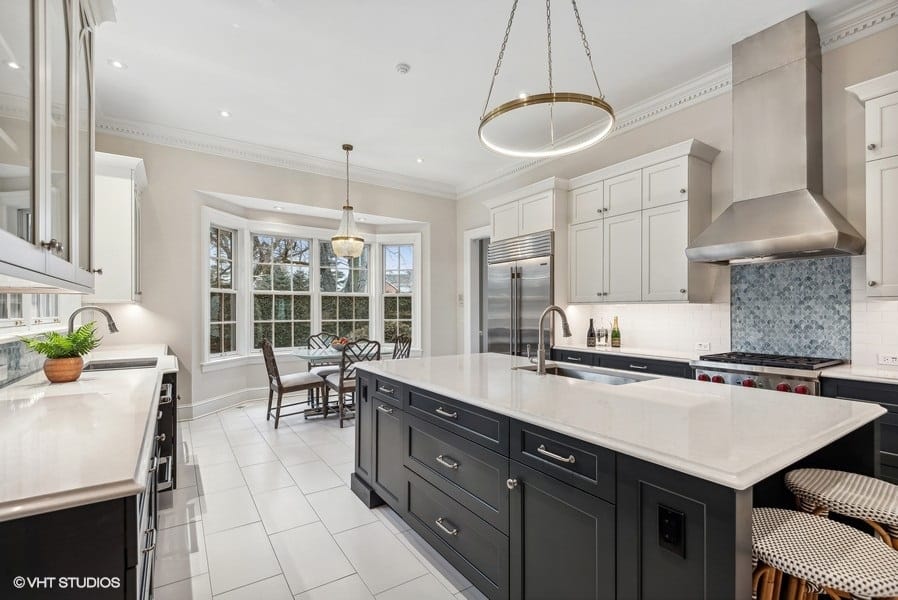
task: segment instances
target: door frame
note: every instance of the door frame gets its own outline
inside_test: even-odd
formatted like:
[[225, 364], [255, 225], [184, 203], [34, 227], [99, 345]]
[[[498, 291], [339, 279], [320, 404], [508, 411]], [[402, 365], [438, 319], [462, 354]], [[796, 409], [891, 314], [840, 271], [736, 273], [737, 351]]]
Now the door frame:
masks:
[[470, 354], [475, 352], [475, 346], [479, 352], [480, 312], [481, 297], [480, 280], [480, 259], [478, 245], [480, 240], [490, 238], [490, 224], [484, 226], [468, 229], [463, 232], [463, 296], [462, 313], [463, 311], [462, 348], [464, 354]]

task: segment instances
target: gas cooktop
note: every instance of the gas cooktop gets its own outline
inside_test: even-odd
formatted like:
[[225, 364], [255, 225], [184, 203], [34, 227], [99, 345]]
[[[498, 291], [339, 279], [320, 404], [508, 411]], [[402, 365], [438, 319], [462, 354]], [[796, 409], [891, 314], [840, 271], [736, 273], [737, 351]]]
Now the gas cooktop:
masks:
[[743, 352], [728, 352], [724, 353], [699, 356], [701, 360], [722, 363], [732, 363], [746, 365], [753, 365], [793, 369], [812, 370], [817, 370], [840, 364], [845, 361], [838, 359], [814, 357], [791, 356]]

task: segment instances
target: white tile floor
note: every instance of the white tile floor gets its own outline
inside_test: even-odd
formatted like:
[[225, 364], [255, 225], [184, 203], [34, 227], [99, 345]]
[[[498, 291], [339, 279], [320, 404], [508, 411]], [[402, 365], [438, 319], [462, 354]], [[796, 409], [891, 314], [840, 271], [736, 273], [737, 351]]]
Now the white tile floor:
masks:
[[161, 495], [156, 570], [156, 600], [463, 600], [483, 600], [483, 596], [386, 506], [368, 510], [348, 488], [353, 467], [354, 430], [350, 421], [342, 431], [335, 419], [306, 421], [300, 416], [284, 417], [278, 430], [265, 417], [265, 404], [256, 403], [179, 425], [182, 454], [178, 466], [179, 489]]

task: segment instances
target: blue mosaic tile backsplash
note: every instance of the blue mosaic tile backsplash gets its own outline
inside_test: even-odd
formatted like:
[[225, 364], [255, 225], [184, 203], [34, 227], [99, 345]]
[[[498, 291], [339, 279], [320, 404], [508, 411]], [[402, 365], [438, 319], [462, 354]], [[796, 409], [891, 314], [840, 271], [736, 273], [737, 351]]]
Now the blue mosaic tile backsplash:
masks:
[[851, 346], [851, 270], [849, 257], [829, 257], [731, 266], [731, 347], [736, 351], [849, 359]]
[[[42, 369], [44, 360], [43, 356], [29, 349], [19, 340], [0, 344], [0, 387], [10, 384]], [[3, 378], [4, 365], [6, 373]]]

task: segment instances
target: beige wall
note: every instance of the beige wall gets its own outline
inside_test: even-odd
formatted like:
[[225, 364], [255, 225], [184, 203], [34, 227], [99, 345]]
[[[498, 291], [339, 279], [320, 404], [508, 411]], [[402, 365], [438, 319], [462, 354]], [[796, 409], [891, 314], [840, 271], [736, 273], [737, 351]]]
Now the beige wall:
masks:
[[[189, 402], [199, 402], [250, 388], [265, 387], [265, 377], [262, 365], [244, 366], [203, 374], [200, 365], [205, 341], [201, 311], [201, 284], [206, 274], [197, 270], [201, 253], [200, 210], [204, 204], [215, 205], [216, 201], [196, 192], [204, 190], [336, 209], [345, 194], [344, 180], [105, 135], [97, 134], [97, 151], [144, 158], [149, 185], [142, 198], [142, 229], [141, 234], [143, 302], [139, 305], [110, 306], [122, 332], [107, 341], [114, 344], [166, 342], [180, 358], [182, 396]], [[423, 269], [422, 290], [423, 350], [434, 355], [455, 353], [455, 278], [438, 275], [455, 271], [455, 201], [358, 183], [352, 187], [353, 203], [360, 212], [396, 217], [423, 222], [423, 259], [430, 267]], [[291, 217], [268, 215], [267, 220], [291, 221]], [[322, 221], [296, 220], [292, 222], [319, 226]], [[258, 218], [258, 213], [246, 211], [245, 216]]]
[[[554, 175], [570, 178], [691, 138], [696, 138], [720, 150], [712, 166], [712, 191], [713, 217], [718, 215], [732, 202], [732, 172], [733, 160], [731, 95], [726, 93], [615, 136], [588, 150], [544, 164], [458, 201], [458, 280], [463, 281], [462, 242], [465, 230], [489, 224], [489, 214], [481, 201]], [[863, 107], [845, 91], [845, 87], [898, 69], [898, 26], [878, 33], [823, 54], [823, 140], [824, 194], [860, 231], [864, 231], [865, 188]], [[579, 308], [584, 315], [592, 311], [601, 314], [600, 306]], [[459, 348], [462, 343], [462, 326], [459, 322]], [[658, 307], [661, 312], [671, 310], [667, 305]]]

